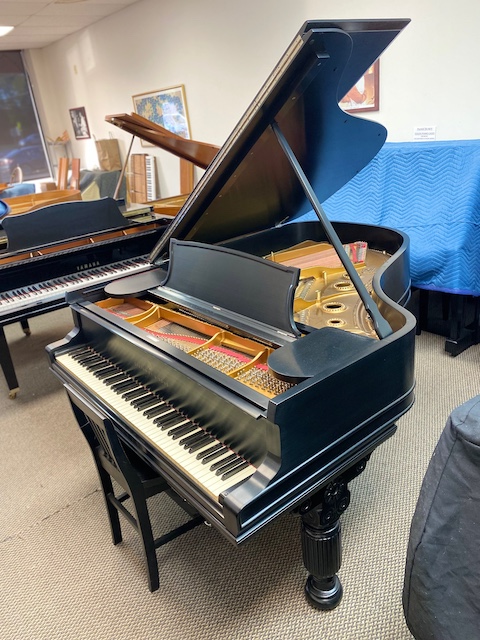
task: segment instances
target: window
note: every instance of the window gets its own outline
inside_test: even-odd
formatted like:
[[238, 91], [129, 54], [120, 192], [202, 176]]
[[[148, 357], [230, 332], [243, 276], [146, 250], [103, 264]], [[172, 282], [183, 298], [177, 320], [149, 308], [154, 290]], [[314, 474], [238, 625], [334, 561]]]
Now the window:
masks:
[[24, 180], [40, 179], [51, 176], [50, 167], [27, 74], [26, 73], [20, 51], [0, 51], [0, 183], [9, 183], [15, 168], [20, 167]]

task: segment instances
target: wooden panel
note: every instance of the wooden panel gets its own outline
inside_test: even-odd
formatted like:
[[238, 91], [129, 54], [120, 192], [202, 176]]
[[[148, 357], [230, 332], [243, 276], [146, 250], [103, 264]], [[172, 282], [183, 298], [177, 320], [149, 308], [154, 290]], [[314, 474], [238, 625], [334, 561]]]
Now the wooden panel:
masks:
[[57, 184], [57, 189], [62, 190], [66, 190], [68, 187], [68, 181], [67, 183], [68, 175], [69, 161], [67, 157], [59, 157], [58, 169]]
[[37, 193], [9, 198], [3, 199], [9, 206], [11, 210], [8, 215], [12, 215], [24, 213], [55, 203], [70, 201], [81, 200], [81, 194], [79, 190], [69, 189], [59, 190]]
[[182, 158], [180, 160], [180, 195], [190, 194], [194, 187], [194, 164]]

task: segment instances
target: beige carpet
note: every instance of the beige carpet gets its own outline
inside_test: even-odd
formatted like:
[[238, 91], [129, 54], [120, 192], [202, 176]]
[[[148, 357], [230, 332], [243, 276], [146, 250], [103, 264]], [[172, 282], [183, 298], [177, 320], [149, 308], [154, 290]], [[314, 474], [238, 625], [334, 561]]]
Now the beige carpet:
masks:
[[[351, 483], [352, 504], [342, 519], [344, 556], [340, 574], [345, 595], [338, 609], [321, 613], [308, 605], [302, 593], [306, 574], [302, 563], [298, 520], [292, 515], [283, 516], [243, 547], [235, 548], [213, 529], [204, 525], [158, 550], [161, 586], [153, 595], [148, 590], [144, 566], [136, 534], [125, 522], [123, 544], [113, 547], [98, 482], [87, 445], [76, 427], [59, 382], [50, 374], [43, 346], [64, 336], [71, 327], [70, 311], [64, 310], [30, 320], [33, 334], [26, 338], [17, 324], [6, 329], [20, 384], [18, 399], [9, 401], [3, 376], [0, 382], [1, 497], [0, 502], [0, 640], [277, 640], [401, 640], [411, 638], [403, 619], [401, 600], [404, 561], [410, 523], [423, 475], [435, 444], [452, 409], [479, 392], [480, 345], [473, 347], [454, 359], [444, 353], [444, 339], [424, 332], [417, 340], [417, 400], [413, 409], [401, 419], [397, 434], [375, 452], [364, 474]], [[184, 521], [185, 515], [167, 499], [161, 497], [151, 504], [155, 528], [158, 533]]]

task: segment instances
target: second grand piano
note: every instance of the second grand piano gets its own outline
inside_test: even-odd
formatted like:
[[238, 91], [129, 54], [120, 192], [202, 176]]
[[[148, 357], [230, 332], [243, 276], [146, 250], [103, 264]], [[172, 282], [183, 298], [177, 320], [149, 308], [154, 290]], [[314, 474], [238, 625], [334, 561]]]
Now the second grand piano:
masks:
[[[303, 559], [309, 574], [305, 590], [310, 603], [319, 608], [335, 607], [343, 592], [337, 576], [341, 558], [339, 517], [349, 504], [348, 482], [362, 472], [372, 451], [395, 432], [395, 423], [413, 404], [415, 319], [403, 306], [409, 298], [408, 239], [398, 231], [356, 224], [330, 224], [319, 204], [357, 173], [379, 150], [387, 136], [384, 127], [343, 113], [337, 103], [405, 25], [407, 21], [307, 22], [150, 256], [151, 269], [111, 284], [101, 293], [70, 296], [76, 327], [64, 340], [49, 346], [51, 367], [74, 399], [79, 398], [111, 416], [121, 437], [163, 475], [171, 487], [234, 544], [243, 542], [287, 510], [300, 515]], [[313, 209], [319, 222], [294, 222], [296, 218]]]

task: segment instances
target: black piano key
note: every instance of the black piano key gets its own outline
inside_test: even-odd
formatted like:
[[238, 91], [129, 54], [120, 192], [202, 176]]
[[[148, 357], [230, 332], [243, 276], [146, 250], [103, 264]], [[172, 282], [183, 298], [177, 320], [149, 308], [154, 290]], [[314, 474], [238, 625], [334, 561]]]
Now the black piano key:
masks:
[[220, 443], [214, 445], [208, 449], [197, 454], [196, 459], [201, 460], [211, 453], [212, 453], [219, 450], [220, 449], [225, 449], [224, 445]]
[[122, 398], [123, 398], [128, 401], [132, 400], [139, 397], [140, 396], [145, 396], [148, 392], [148, 390], [143, 386], [138, 386], [138, 387], [131, 390], [122, 394]]
[[83, 346], [76, 349], [74, 349], [71, 353], [72, 357], [76, 358], [83, 355], [99, 355], [98, 353], [93, 350], [90, 346]]
[[221, 447], [204, 456], [202, 460], [202, 464], [208, 464], [219, 457], [227, 453], [230, 450], [225, 445], [221, 445]]
[[142, 402], [152, 401], [154, 397], [153, 393], [146, 387], [143, 387], [143, 394], [138, 394], [137, 396], [130, 399], [130, 404], [138, 410], [142, 410]]
[[120, 395], [120, 393], [122, 393], [139, 385], [138, 384], [138, 383], [131, 378], [127, 376], [126, 380], [113, 384], [111, 388]]
[[186, 437], [180, 440], [179, 444], [183, 446], [187, 449], [189, 449], [198, 442], [201, 441], [203, 442], [202, 446], [206, 446], [211, 438], [212, 437], [207, 434], [201, 429], [199, 432]]
[[98, 379], [102, 380], [109, 377], [114, 374], [119, 373], [119, 370], [113, 365], [111, 365], [105, 369], [98, 371], [94, 374]]
[[155, 395], [147, 388], [145, 388], [146, 393], [144, 396], [140, 396], [131, 400], [130, 403], [137, 411], [142, 412], [147, 408], [152, 407], [155, 399], [158, 405], [161, 401], [159, 398], [155, 398]]
[[237, 466], [236, 466], [223, 474], [221, 478], [223, 480], [225, 480], [233, 476], [240, 471], [249, 466], [249, 464], [246, 460], [242, 462]]
[[157, 406], [151, 408], [153, 409], [146, 410], [143, 415], [150, 419], [150, 418], [154, 418], [154, 417], [166, 412], [169, 408], [166, 402], [162, 400], [162, 404], [161, 404]]
[[131, 402], [132, 405], [140, 411], [145, 410], [148, 408], [153, 406], [162, 402], [160, 398], [152, 394], [150, 394], [148, 398], [140, 398]]
[[112, 385], [122, 380], [126, 380], [127, 378], [123, 372], [119, 372], [119, 373], [114, 375], [102, 381], [108, 386]]
[[88, 353], [92, 353], [91, 349], [87, 347], [80, 347], [69, 352], [69, 354], [72, 358], [76, 360], [83, 355], [87, 354]]
[[103, 367], [101, 366], [105, 366], [106, 362], [103, 358], [93, 358], [95, 359], [90, 359], [85, 363], [83, 363], [86, 368], [91, 372], [95, 371], [98, 366]]
[[153, 421], [163, 430], [161, 431], [166, 430], [172, 427], [183, 418], [180, 414], [173, 409], [169, 409], [171, 410], [163, 416], [161, 415]]
[[98, 369], [103, 367], [106, 363], [102, 360], [98, 360], [97, 359], [93, 360], [90, 360], [86, 363], [79, 362], [81, 363], [87, 370], [93, 373]]
[[95, 363], [88, 366], [88, 370], [93, 373], [100, 370], [105, 368], [109, 364], [107, 360], [101, 359], [102, 360], [97, 363]]
[[87, 354], [78, 356], [76, 359], [79, 364], [86, 366], [88, 366], [88, 363], [94, 361], [99, 357], [98, 354], [93, 353], [89, 353]]
[[232, 454], [221, 460], [214, 463], [210, 466], [210, 470], [213, 471], [223, 467], [223, 465], [227, 463], [235, 460], [239, 458], [238, 457], [235, 453], [232, 453]]
[[189, 449], [189, 453], [194, 453], [200, 449], [201, 449], [211, 442], [215, 442], [215, 438], [206, 434], [207, 437], [200, 440], [200, 439], [190, 444]]
[[181, 438], [181, 437], [190, 433], [193, 431], [197, 431], [198, 427], [189, 421], [187, 424], [182, 425], [172, 428], [166, 433], [175, 440]]
[[228, 457], [218, 463], [215, 470], [215, 474], [219, 476], [238, 466], [240, 464], [244, 462], [244, 460], [236, 455], [233, 459], [228, 459], [232, 457], [230, 456]]

